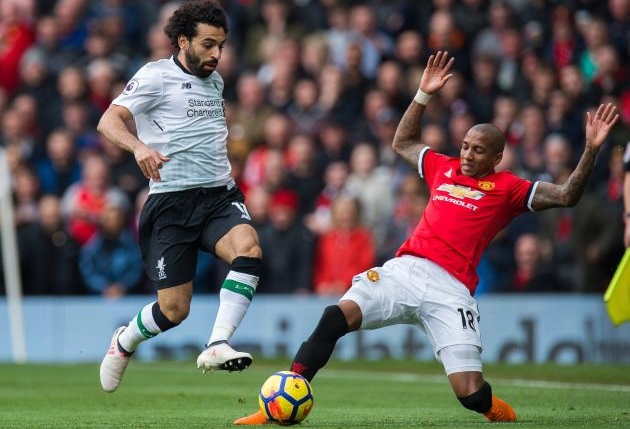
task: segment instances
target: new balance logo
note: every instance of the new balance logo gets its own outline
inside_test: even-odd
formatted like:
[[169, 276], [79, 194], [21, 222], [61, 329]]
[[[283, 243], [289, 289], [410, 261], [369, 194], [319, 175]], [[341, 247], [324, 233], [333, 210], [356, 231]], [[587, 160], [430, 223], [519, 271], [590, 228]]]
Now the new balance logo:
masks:
[[232, 206], [233, 204], [241, 213], [241, 218], [248, 219], [246, 220], [251, 220], [251, 218], [244, 203], [236, 202], [232, 202]]
[[181, 84], [181, 89], [191, 89], [192, 86], [190, 82], [186, 82]]

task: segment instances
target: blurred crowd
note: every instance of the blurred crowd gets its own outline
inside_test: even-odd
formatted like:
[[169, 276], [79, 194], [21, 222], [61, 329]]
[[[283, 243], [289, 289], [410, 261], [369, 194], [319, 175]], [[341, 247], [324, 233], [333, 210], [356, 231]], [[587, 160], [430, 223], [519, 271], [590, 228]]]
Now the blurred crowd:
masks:
[[[229, 152], [236, 181], [242, 187], [265, 254], [258, 293], [342, 294], [349, 286], [353, 275], [390, 258], [421, 217], [429, 193], [416, 172], [395, 156], [390, 146], [398, 121], [415, 93], [422, 70], [430, 53], [443, 49], [455, 56], [454, 75], [439, 95], [432, 98], [424, 117], [423, 140], [436, 151], [457, 157], [462, 136], [475, 123], [492, 122], [505, 131], [507, 146], [499, 169], [508, 169], [529, 179], [562, 182], [570, 174], [583, 149], [583, 113], [604, 101], [618, 104], [622, 117], [599, 156], [587, 191], [576, 207], [520, 216], [491, 244], [479, 267], [479, 293], [534, 292], [602, 293], [623, 253], [622, 214], [623, 150], [630, 137], [630, 0], [226, 0], [221, 2], [228, 16], [229, 36], [218, 69], [224, 80], [229, 132]], [[10, 167], [21, 278], [25, 295], [99, 294], [110, 297], [153, 291], [144, 275], [136, 238], [136, 219], [147, 196], [147, 184], [132, 156], [106, 141], [95, 130], [96, 121], [137, 70], [148, 61], [169, 57], [174, 52], [162, 29], [179, 2], [152, 0], [1, 0], [0, 5], [0, 142]], [[208, 254], [202, 254], [194, 284], [196, 293], [216, 293], [227, 268]]]

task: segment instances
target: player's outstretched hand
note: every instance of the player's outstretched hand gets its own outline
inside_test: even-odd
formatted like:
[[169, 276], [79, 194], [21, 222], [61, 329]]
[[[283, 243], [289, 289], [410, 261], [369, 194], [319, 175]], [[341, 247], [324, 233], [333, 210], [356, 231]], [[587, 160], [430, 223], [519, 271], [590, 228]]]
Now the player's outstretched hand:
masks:
[[432, 94], [442, 88], [448, 80], [452, 76], [449, 72], [454, 62], [454, 58], [449, 56], [448, 51], [438, 51], [435, 55], [431, 55], [428, 60], [427, 65], [422, 75], [420, 82], [419, 89], [427, 94]]
[[596, 148], [600, 148], [604, 142], [610, 131], [619, 118], [619, 114], [617, 112], [617, 107], [611, 103], [600, 104], [593, 116], [590, 111], [586, 113], [586, 119], [585, 138], [587, 146], [591, 146]]

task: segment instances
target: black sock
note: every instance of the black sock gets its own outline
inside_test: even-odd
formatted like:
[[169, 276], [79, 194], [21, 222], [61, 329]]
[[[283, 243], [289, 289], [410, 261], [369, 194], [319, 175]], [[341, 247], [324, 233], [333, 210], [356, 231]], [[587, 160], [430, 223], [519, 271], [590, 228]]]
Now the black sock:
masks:
[[302, 344], [295, 356], [291, 366], [291, 370], [304, 376], [308, 381], [312, 380], [320, 368], [325, 366], [333, 352], [337, 341], [348, 332], [348, 326], [344, 315], [338, 305], [331, 305], [325, 309], [319, 322], [315, 329], [307, 341]]

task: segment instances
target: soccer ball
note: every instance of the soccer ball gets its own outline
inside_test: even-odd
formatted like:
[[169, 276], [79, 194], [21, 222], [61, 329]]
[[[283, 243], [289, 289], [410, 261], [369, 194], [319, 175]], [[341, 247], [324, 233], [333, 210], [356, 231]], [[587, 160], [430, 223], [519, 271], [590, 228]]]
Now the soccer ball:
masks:
[[300, 374], [290, 371], [280, 371], [271, 375], [263, 384], [260, 390], [259, 397], [259, 405], [261, 410], [265, 416], [276, 423], [283, 425], [293, 425], [298, 423], [305, 419], [312, 409], [314, 401], [311, 387], [308, 381]]

